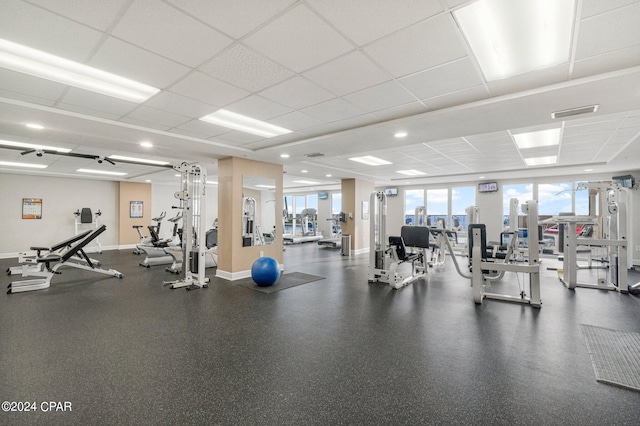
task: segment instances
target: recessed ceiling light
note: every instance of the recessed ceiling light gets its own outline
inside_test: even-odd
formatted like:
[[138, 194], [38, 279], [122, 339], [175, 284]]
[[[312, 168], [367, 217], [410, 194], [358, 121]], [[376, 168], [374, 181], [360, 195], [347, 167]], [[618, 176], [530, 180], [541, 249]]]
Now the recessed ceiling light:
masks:
[[478, 0], [454, 11], [454, 15], [488, 82], [567, 62], [569, 59], [574, 22], [575, 0], [558, 1], [554, 0]]
[[222, 109], [221, 109], [213, 113], [203, 117], [200, 120], [221, 126], [268, 138], [274, 137], [279, 135], [291, 133], [293, 131], [277, 126], [236, 113]]
[[308, 173], [308, 170], [301, 170], [301, 173]]
[[397, 171], [397, 173], [410, 176], [419, 176], [426, 175], [427, 173], [412, 169], [408, 170], [405, 170]]
[[144, 181], [147, 183], [151, 183], [152, 181], [148, 179]]
[[290, 156], [289, 154], [283, 153], [285, 154], [281, 154], [280, 157], [283, 158], [289, 158]]
[[53, 55], [2, 39], [0, 39], [0, 67], [86, 90], [137, 103], [142, 103], [161, 90], [114, 74], [113, 74]]
[[298, 183], [312, 185], [316, 185], [320, 183], [320, 182], [305, 180], [297, 180], [293, 182], [296, 183]]
[[557, 162], [557, 156], [552, 156], [535, 157], [531, 158], [525, 158], [525, 163], [526, 161], [527, 166], [534, 166], [549, 165], [556, 164]]
[[38, 168], [40, 169], [47, 168], [47, 165], [36, 164], [26, 163], [10, 162], [4, 161], [0, 161], [0, 166], [20, 167], [29, 168]]
[[82, 168], [77, 170], [77, 172], [85, 173], [100, 174], [109, 175], [120, 176], [124, 176], [128, 174], [123, 172], [103, 171], [104, 170], [84, 169]]
[[478, 179], [485, 179], [485, 176], [479, 176]]
[[55, 147], [43, 145], [28, 143], [0, 140], [0, 145], [16, 147], [30, 149], [43, 150], [47, 150], [54, 151], [62, 153], [67, 153], [71, 151], [71, 149]]
[[516, 134], [512, 134], [515, 142], [519, 149], [526, 149], [547, 146], [559, 145], [560, 141], [561, 129], [557, 128], [555, 129], [551, 129], [540, 131]]
[[148, 141], [144, 141], [140, 143], [140, 147], [141, 146], [145, 148], [149, 148], [153, 147], [153, 144], [150, 142]]
[[109, 156], [110, 159], [119, 160], [127, 162], [139, 163], [157, 165], [169, 165], [170, 163], [165, 161], [161, 161], [144, 159], [125, 156], [116, 155], [113, 155]]
[[324, 176], [328, 177], [332, 177], [332, 175], [331, 174], [327, 174]]
[[174, 174], [174, 177], [180, 177], [183, 175], [179, 174]]
[[585, 172], [591, 172], [595, 170], [590, 168], [588, 169], [584, 169]]
[[373, 166], [385, 165], [392, 164], [391, 162], [372, 156], [363, 156], [361, 157], [355, 157], [349, 158], [349, 160]]
[[211, 181], [207, 180], [206, 182], [207, 184], [218, 185], [218, 182], [216, 181]]
[[394, 134], [394, 137], [399, 138], [403, 138], [407, 136], [409, 134], [406, 132], [398, 132]]
[[258, 188], [274, 189], [277, 187], [274, 185], [258, 184], [254, 186]]
[[44, 126], [41, 125], [36, 123], [26, 123], [25, 126], [32, 129], [40, 130], [44, 129]]

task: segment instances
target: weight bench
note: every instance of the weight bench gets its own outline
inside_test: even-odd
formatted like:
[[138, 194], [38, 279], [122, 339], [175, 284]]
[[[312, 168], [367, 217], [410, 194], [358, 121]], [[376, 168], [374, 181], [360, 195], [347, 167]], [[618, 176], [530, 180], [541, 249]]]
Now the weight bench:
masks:
[[[8, 268], [6, 272], [9, 275], [15, 275], [20, 274], [25, 277], [28, 276], [34, 276], [43, 271], [43, 264], [37, 262], [37, 259], [43, 256], [42, 253], [46, 251], [45, 255], [54, 254], [56, 253], [61, 254], [73, 246], [74, 243], [86, 237], [92, 230], [87, 230], [75, 236], [55, 244], [50, 247], [43, 247], [39, 246], [35, 247], [30, 247], [31, 250], [36, 252], [35, 256], [24, 252], [19, 253], [18, 261], [21, 265]], [[92, 259], [92, 263], [100, 265], [100, 262]]]
[[[74, 242], [66, 244], [67, 250], [61, 253], [55, 252], [49, 252], [43, 256], [38, 254], [32, 261], [45, 267], [38, 275], [42, 275], [42, 278], [12, 282], [8, 286], [7, 294], [38, 290], [48, 288], [54, 275], [62, 274], [57, 270], [64, 266], [87, 270], [120, 278], [124, 275], [117, 271], [111, 269], [107, 270], [97, 267], [93, 260], [88, 257], [84, 250], [85, 246], [94, 240], [102, 233], [106, 230], [106, 225], [102, 225], [98, 228], [73, 238]], [[42, 252], [47, 249], [40, 247]]]

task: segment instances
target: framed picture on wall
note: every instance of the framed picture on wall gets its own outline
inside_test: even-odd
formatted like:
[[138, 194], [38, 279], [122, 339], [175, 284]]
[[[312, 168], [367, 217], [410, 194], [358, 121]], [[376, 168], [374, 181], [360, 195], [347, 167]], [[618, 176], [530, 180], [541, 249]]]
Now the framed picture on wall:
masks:
[[42, 199], [34, 198], [22, 198], [22, 219], [42, 219]]
[[130, 218], [142, 218], [143, 216], [143, 202], [141, 201], [130, 201]]

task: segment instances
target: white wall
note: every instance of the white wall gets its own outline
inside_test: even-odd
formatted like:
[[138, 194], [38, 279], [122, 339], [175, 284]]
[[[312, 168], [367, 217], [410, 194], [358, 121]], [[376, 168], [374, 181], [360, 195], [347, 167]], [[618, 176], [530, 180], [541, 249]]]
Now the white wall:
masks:
[[[94, 213], [101, 210], [100, 223], [106, 225], [106, 231], [98, 237], [104, 249], [117, 247], [118, 219], [117, 214], [118, 182], [34, 176], [29, 175], [0, 173], [0, 194], [2, 194], [2, 207], [0, 211], [0, 221], [3, 229], [0, 233], [0, 257], [15, 257], [17, 252], [28, 251], [30, 246], [48, 246], [74, 236], [74, 211], [88, 206]], [[42, 219], [22, 219], [22, 198], [39, 198], [43, 199], [42, 212]], [[87, 230], [89, 225], [81, 225], [80, 230]]]

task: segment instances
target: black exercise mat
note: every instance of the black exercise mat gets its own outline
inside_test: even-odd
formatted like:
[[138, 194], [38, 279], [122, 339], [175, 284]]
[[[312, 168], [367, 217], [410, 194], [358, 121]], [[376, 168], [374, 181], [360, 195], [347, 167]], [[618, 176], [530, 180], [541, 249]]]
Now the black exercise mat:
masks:
[[263, 287], [256, 285], [252, 278], [247, 278], [239, 280], [233, 282], [234, 284], [264, 293], [271, 293], [304, 284], [324, 279], [326, 278], [318, 276], [297, 272], [282, 274], [278, 281], [274, 285]]
[[581, 324], [582, 333], [591, 358], [597, 381], [615, 385], [634, 390], [640, 391], [640, 333], [627, 332]]

